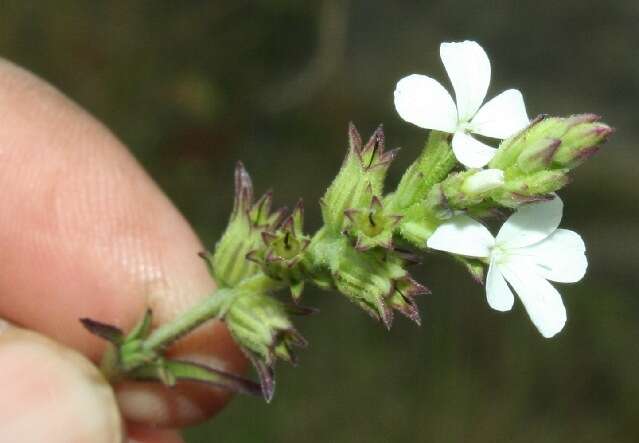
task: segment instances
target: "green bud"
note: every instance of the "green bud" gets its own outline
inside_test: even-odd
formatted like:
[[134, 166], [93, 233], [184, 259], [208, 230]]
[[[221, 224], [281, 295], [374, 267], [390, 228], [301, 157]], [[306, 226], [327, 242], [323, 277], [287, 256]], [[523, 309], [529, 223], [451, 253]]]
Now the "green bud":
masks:
[[498, 169], [484, 169], [486, 170], [473, 171], [473, 173], [466, 177], [461, 187], [461, 191], [466, 194], [475, 196], [484, 195], [488, 192], [501, 187], [504, 183], [504, 172]]
[[504, 186], [491, 194], [492, 199], [501, 205], [511, 208], [516, 208], [523, 204], [544, 200], [552, 198], [551, 193], [557, 191], [569, 182], [568, 171], [564, 169], [556, 170], [543, 170], [530, 175], [508, 180]]
[[498, 168], [506, 171], [508, 176], [534, 172], [546, 168], [563, 168], [572, 169], [588, 158], [596, 151], [596, 147], [606, 141], [612, 130], [609, 126], [599, 122], [599, 116], [592, 114], [578, 114], [566, 118], [538, 116], [527, 128], [510, 138], [502, 142], [498, 151], [489, 164], [491, 168]]
[[339, 232], [345, 227], [345, 211], [349, 209], [366, 208], [370, 203], [371, 195], [382, 195], [384, 180], [389, 166], [398, 150], [384, 152], [384, 134], [381, 126], [376, 130], [366, 144], [362, 145], [361, 137], [352, 122], [349, 126], [349, 152], [337, 176], [329, 187], [321, 201], [323, 218], [327, 227], [335, 232]]
[[553, 157], [561, 144], [561, 140], [554, 138], [540, 138], [542, 139], [532, 141], [521, 153], [517, 160], [517, 166], [526, 174], [539, 171], [548, 168], [551, 164], [553, 160]]
[[594, 121], [589, 124], [581, 124], [573, 127], [568, 130], [563, 138], [563, 142], [554, 156], [553, 161], [559, 166], [571, 169], [578, 166], [593, 155], [599, 150], [599, 146], [607, 140], [613, 129], [605, 124]]
[[221, 287], [232, 287], [236, 285], [242, 280], [257, 273], [260, 269], [257, 263], [247, 260], [245, 256], [262, 245], [262, 234], [272, 232], [281, 222], [284, 216], [284, 209], [271, 213], [272, 193], [268, 192], [254, 204], [252, 183], [250, 177], [242, 164], [238, 163], [235, 173], [235, 196], [234, 207], [226, 229], [216, 246], [214, 254], [206, 253], [200, 254], [206, 261], [212, 276]]
[[491, 193], [500, 188], [504, 185], [504, 175], [503, 171], [496, 169], [488, 169], [482, 170], [472, 169], [462, 172], [452, 173], [443, 181], [432, 188], [425, 201], [425, 205], [432, 214], [436, 216], [439, 220], [445, 220], [453, 216], [455, 210], [463, 210], [478, 205], [491, 195]]
[[496, 203], [512, 208], [533, 201], [549, 198], [549, 194], [558, 190], [569, 182], [568, 173], [596, 152], [600, 144], [606, 141], [612, 130], [608, 125], [598, 122], [599, 117], [593, 114], [581, 114], [564, 118], [539, 116], [525, 129], [509, 139], [503, 141], [498, 151], [489, 164], [490, 168], [499, 168], [505, 171], [505, 183], [501, 188], [491, 192], [490, 196]]
[[278, 301], [263, 294], [250, 291], [239, 294], [226, 312], [224, 319], [228, 328], [234, 339], [252, 362], [256, 369], [261, 382], [263, 396], [268, 402], [272, 399], [275, 387], [274, 376], [274, 366], [276, 357], [295, 364], [295, 357], [292, 350], [293, 346], [305, 347], [307, 343], [305, 339], [296, 331], [287, 315], [285, 306]]

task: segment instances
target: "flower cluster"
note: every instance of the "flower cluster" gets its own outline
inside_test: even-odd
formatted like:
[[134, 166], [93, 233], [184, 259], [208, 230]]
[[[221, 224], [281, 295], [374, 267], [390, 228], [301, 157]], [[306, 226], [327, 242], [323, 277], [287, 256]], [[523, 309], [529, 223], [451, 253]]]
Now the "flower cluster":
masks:
[[[290, 313], [305, 314], [313, 311], [298, 305], [305, 285], [337, 291], [390, 329], [396, 311], [418, 324], [421, 320], [415, 297], [430, 291], [412, 278], [408, 267], [419, 263], [418, 253], [430, 249], [447, 252], [463, 263], [477, 281], [484, 282], [489, 306], [502, 312], [512, 309], [515, 291], [533, 322], [544, 337], [552, 337], [563, 329], [567, 315], [560, 294], [549, 281], [564, 283], [580, 281], [587, 268], [584, 242], [576, 232], [558, 228], [564, 205], [556, 193], [569, 182], [569, 174], [597, 151], [613, 130], [592, 113], [561, 117], [541, 116], [529, 121], [521, 92], [510, 88], [483, 104], [490, 80], [490, 63], [484, 50], [475, 42], [443, 43], [439, 51], [455, 93], [455, 100], [435, 79], [414, 73], [398, 81], [394, 96], [397, 113], [406, 121], [430, 130], [424, 149], [403, 174], [397, 187], [389, 193], [385, 188], [386, 174], [398, 150], [386, 150], [385, 134], [380, 125], [365, 144], [353, 124], [349, 125], [347, 154], [342, 167], [320, 201], [324, 225], [312, 235], [303, 231], [303, 208], [301, 200], [290, 213], [284, 209], [271, 211], [271, 192], [254, 203], [251, 179], [240, 163], [235, 174], [235, 204], [227, 227], [212, 253], [202, 254], [220, 290], [173, 322], [151, 331], [149, 319], [127, 336], [115, 328], [85, 318], [85, 327], [113, 344], [103, 363], [104, 372], [113, 377], [150, 377], [171, 385], [178, 378], [204, 381], [238, 391], [255, 392], [255, 385], [231, 375], [164, 358], [163, 350], [175, 340], [212, 317], [225, 321], [235, 341], [256, 366], [263, 396], [270, 401], [274, 391], [274, 366], [277, 359], [295, 363], [293, 347], [307, 345], [289, 318]], [[511, 213], [495, 237], [482, 223], [489, 218]], [[278, 290], [288, 290], [293, 304], [274, 297]], [[487, 145], [476, 136], [502, 140], [498, 146]]]

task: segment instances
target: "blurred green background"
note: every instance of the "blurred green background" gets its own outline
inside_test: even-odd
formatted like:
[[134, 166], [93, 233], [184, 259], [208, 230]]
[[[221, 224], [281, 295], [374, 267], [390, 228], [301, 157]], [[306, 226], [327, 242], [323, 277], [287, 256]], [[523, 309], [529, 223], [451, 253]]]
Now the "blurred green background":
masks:
[[296, 369], [279, 365], [277, 395], [270, 406], [255, 398], [237, 398], [214, 421], [186, 431], [187, 442], [549, 442], [639, 442], [639, 189], [637, 177], [639, 150], [639, 4], [636, 0], [600, 2], [577, 0], [545, 1], [292, 1], [61, 1], [4, 3], [0, 18], [0, 54], [43, 76], [106, 123], [129, 147], [211, 247], [223, 229], [231, 204], [233, 163], [243, 159], [259, 191], [273, 186], [278, 204], [291, 204], [300, 195], [307, 201], [309, 227], [319, 226], [317, 200], [336, 171], [345, 152], [347, 122], [352, 119], [363, 133], [368, 133], [384, 121], [389, 145], [404, 147], [388, 179], [395, 184], [401, 171], [418, 153], [426, 132], [398, 119], [391, 99], [396, 80], [411, 72], [429, 74], [448, 84], [438, 56], [439, 42], [470, 38], [482, 43], [494, 67], [489, 97], [511, 86], [522, 89], [530, 115], [596, 112], [618, 131], [597, 157], [576, 171], [574, 182], [562, 194], [567, 204], [563, 225], [581, 233], [588, 244], [590, 271], [582, 283], [560, 287], [569, 313], [567, 327], [556, 339], [545, 340], [535, 330], [521, 306], [504, 315], [488, 309], [482, 288], [474, 284], [464, 270], [443, 255], [429, 254], [416, 274], [434, 293], [421, 299], [423, 327], [399, 319], [390, 333], [337, 295], [308, 291], [305, 303], [320, 307], [322, 315], [297, 324], [312, 343]]

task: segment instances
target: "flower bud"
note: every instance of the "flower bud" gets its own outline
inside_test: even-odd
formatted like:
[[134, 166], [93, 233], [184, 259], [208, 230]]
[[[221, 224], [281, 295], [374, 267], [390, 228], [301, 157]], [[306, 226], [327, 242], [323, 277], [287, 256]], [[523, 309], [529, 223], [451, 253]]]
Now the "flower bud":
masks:
[[463, 172], [452, 173], [443, 181], [432, 187], [425, 200], [424, 204], [429, 212], [439, 220], [444, 220], [453, 216], [455, 210], [464, 210], [481, 203], [490, 196], [491, 192], [500, 188], [504, 185], [504, 172], [498, 169], [475, 170], [471, 169]]
[[562, 143], [554, 156], [553, 161], [560, 166], [572, 169], [585, 161], [598, 151], [599, 145], [607, 141], [608, 136], [613, 132], [613, 129], [603, 123], [595, 122], [590, 122], [590, 124], [581, 124], [573, 127], [568, 130], [562, 139]]
[[612, 130], [609, 126], [599, 122], [599, 116], [592, 114], [581, 114], [564, 118], [540, 116], [532, 122], [528, 128], [502, 143], [498, 151], [489, 164], [491, 168], [504, 169], [506, 182], [503, 187], [492, 192], [491, 196], [497, 203], [513, 208], [521, 204], [546, 198], [569, 182], [568, 173], [596, 152], [600, 144], [606, 141]]
[[471, 175], [465, 179], [461, 187], [461, 191], [467, 194], [474, 195], [480, 195], [500, 187], [504, 184], [504, 174], [502, 170], [496, 169], [484, 169], [486, 170], [481, 170]]
[[550, 194], [558, 190], [564, 186], [569, 182], [568, 171], [564, 169], [556, 170], [543, 170], [530, 175], [508, 180], [503, 187], [491, 194], [491, 196], [498, 204], [511, 208], [516, 208], [523, 204], [550, 199], [553, 197]]
[[517, 166], [525, 173], [530, 173], [545, 169], [549, 167], [557, 150], [561, 144], [561, 140], [554, 138], [543, 138], [533, 142], [523, 150], [517, 159]]
[[[598, 121], [600, 117], [594, 114], [578, 114], [566, 118], [539, 116], [524, 130], [501, 143], [498, 151], [489, 164], [491, 168], [498, 168], [511, 173], [521, 172], [525, 173], [537, 171], [544, 168], [552, 168], [557, 167], [570, 169], [576, 167], [594, 152], [594, 147], [604, 142], [613, 131], [610, 127]], [[555, 146], [557, 139], [560, 143]]]

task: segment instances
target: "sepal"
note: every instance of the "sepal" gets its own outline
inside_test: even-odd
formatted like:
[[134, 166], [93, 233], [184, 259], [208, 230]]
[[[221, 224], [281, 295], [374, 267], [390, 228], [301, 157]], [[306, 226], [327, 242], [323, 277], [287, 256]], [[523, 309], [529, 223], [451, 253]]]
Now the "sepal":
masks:
[[224, 319], [228, 328], [234, 339], [252, 362], [259, 376], [263, 395], [267, 402], [272, 399], [275, 385], [274, 376], [274, 367], [277, 357], [292, 363], [296, 362], [293, 347], [305, 347], [308, 342], [297, 332], [286, 313], [286, 307], [278, 301], [263, 294], [252, 292], [244, 292], [238, 295], [225, 314]]
[[363, 252], [356, 249], [348, 242], [340, 244], [340, 252], [336, 255], [331, 267], [335, 287], [350, 300], [359, 306], [372, 317], [382, 322], [389, 330], [393, 320], [393, 310], [399, 311], [419, 324], [419, 316], [413, 297], [421, 293], [425, 293], [426, 289], [412, 280], [405, 268], [405, 263], [403, 259], [391, 251], [380, 249], [374, 249]]
[[385, 139], [382, 126], [378, 127], [367, 143], [363, 146], [361, 138], [352, 122], [349, 126], [349, 151], [338, 174], [328, 189], [321, 201], [323, 219], [326, 226], [335, 232], [340, 232], [344, 227], [346, 210], [350, 209], [366, 208], [370, 203], [370, 195], [381, 195], [383, 191], [384, 180], [389, 166], [398, 150], [385, 151]]
[[162, 383], [166, 386], [172, 387], [179, 381], [183, 381], [196, 382], [208, 384], [234, 392], [258, 396], [261, 395], [261, 388], [259, 384], [245, 378], [197, 363], [193, 362], [178, 360], [168, 360], [159, 358], [152, 363], [143, 365], [128, 374], [130, 378], [142, 381], [158, 381]]
[[233, 211], [226, 229], [217, 245], [213, 254], [206, 252], [199, 254], [205, 259], [208, 268], [218, 285], [222, 287], [233, 287], [244, 279], [257, 273], [260, 269], [259, 264], [246, 259], [247, 254], [261, 246], [263, 236], [274, 231], [277, 226], [281, 223], [285, 215], [285, 208], [271, 213], [272, 193], [268, 192], [254, 204], [252, 183], [249, 175], [240, 162], [238, 162], [235, 173], [235, 201]]
[[144, 348], [144, 339], [147, 338], [151, 330], [152, 318], [152, 311], [147, 309], [143, 317], [131, 331], [126, 335], [117, 327], [86, 318], [79, 319], [80, 321], [89, 332], [108, 341], [111, 345], [106, 354], [106, 361], [103, 361], [102, 369], [109, 374], [124, 374], [129, 372], [144, 364], [150, 363], [156, 360], [159, 356], [157, 352]]
[[479, 284], [483, 285], [485, 280], [485, 264], [480, 260], [453, 254], [452, 256], [460, 263], [461, 263], [470, 274], [474, 281]]
[[266, 275], [289, 286], [291, 295], [294, 301], [298, 301], [302, 294], [304, 286], [305, 270], [303, 262], [311, 239], [303, 233], [303, 215], [304, 211], [302, 201], [300, 200], [289, 217], [287, 217], [277, 229], [270, 231], [262, 231], [262, 238], [263, 244], [260, 248], [250, 251], [247, 255], [247, 259], [258, 264]]
[[400, 221], [402, 217], [401, 215], [387, 214], [384, 210], [383, 204], [378, 196], [372, 196], [370, 205], [367, 209], [357, 208], [346, 209], [345, 214], [348, 219], [347, 227], [345, 231], [355, 242], [355, 249], [363, 251], [376, 247], [381, 247], [387, 249], [393, 249], [393, 233]]

